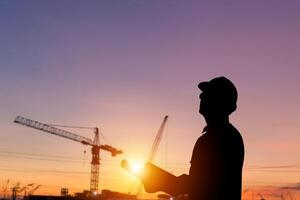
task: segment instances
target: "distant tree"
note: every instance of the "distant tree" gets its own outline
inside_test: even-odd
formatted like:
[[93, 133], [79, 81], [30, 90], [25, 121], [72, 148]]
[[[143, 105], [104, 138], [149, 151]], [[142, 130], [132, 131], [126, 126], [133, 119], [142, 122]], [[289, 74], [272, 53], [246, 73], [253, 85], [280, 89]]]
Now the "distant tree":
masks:
[[1, 189], [1, 193], [3, 197], [3, 199], [9, 198], [8, 197], [9, 188], [8, 190], [9, 187], [9, 184], [10, 180], [8, 179], [2, 184]]

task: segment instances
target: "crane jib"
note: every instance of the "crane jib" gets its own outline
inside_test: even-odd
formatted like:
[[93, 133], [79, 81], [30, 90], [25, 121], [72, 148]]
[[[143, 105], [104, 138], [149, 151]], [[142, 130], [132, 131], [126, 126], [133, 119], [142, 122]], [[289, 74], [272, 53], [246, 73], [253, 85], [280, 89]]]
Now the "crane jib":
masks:
[[42, 131], [47, 132], [51, 134], [63, 137], [68, 139], [86, 144], [93, 145], [93, 141], [90, 139], [73, 133], [65, 130], [59, 129], [55, 127], [51, 126], [47, 124], [32, 120], [24, 117], [18, 116], [17, 116], [14, 121], [16, 123], [18, 123], [32, 128], [37, 129]]

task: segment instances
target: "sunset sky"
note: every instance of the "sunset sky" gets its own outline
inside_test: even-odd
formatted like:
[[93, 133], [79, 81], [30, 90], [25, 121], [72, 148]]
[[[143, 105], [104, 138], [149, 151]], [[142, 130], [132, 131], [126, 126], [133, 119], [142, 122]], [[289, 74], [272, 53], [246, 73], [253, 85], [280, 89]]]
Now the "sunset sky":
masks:
[[[270, 199], [278, 199], [280, 194], [289, 192], [300, 198], [300, 48], [300, 3], [296, 1], [262, 0], [256, 1], [93, 1], [0, 1], [0, 92], [0, 187], [9, 178], [12, 184], [20, 181], [23, 185], [33, 183], [43, 185], [36, 193], [45, 194], [59, 194], [61, 187], [68, 187], [71, 193], [89, 189], [91, 147], [12, 123], [14, 118], [19, 115], [47, 123], [100, 127], [102, 134], [101, 143], [112, 145], [123, 150], [124, 154], [112, 158], [108, 152], [101, 152], [100, 189], [109, 189], [127, 193], [135, 179], [120, 167], [120, 161], [125, 158], [132, 162], [141, 162], [147, 158], [156, 133], [165, 115], [169, 115], [167, 126], [154, 162], [177, 175], [188, 172], [191, 155], [195, 141], [201, 134], [205, 122], [198, 112], [200, 92], [196, 85], [201, 81], [206, 81], [218, 76], [227, 76], [236, 86], [239, 93], [237, 111], [230, 117], [231, 121], [240, 131], [243, 136], [246, 150], [243, 175], [243, 187], [251, 192], [260, 191]], [[92, 139], [92, 130], [71, 130]]]

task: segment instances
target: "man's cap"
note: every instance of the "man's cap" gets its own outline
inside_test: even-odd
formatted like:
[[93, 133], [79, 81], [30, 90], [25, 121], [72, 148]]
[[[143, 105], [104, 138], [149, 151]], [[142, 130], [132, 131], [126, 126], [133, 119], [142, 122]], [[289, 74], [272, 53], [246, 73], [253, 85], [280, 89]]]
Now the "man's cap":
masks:
[[234, 106], [236, 109], [236, 104], [238, 96], [237, 90], [233, 83], [228, 79], [222, 76], [221, 77], [217, 77], [207, 82], [200, 82], [198, 85], [198, 87], [201, 91], [206, 92], [213, 95], [215, 98], [219, 98], [219, 100], [223, 102], [228, 106]]

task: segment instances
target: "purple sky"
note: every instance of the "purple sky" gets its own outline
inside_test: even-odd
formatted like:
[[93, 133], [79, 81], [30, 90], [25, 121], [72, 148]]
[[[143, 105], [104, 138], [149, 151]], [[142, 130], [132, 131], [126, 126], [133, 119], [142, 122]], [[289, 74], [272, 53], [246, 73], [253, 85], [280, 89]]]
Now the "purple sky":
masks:
[[[40, 133], [11, 123], [15, 116], [20, 114], [42, 122], [96, 126], [103, 126], [103, 133], [113, 145], [123, 149], [126, 153], [122, 157], [112, 158], [103, 152], [105, 159], [115, 164], [116, 171], [120, 170], [116, 164], [124, 157], [142, 157], [147, 155], [164, 114], [170, 114], [167, 136], [163, 139], [157, 162], [183, 163], [183, 169], [176, 173], [187, 172], [189, 160], [193, 145], [205, 124], [202, 118], [197, 112], [199, 103], [197, 86], [198, 82], [222, 75], [231, 79], [236, 85], [239, 91], [238, 111], [232, 115], [232, 121], [242, 133], [245, 141], [246, 151], [245, 166], [299, 164], [300, 98], [300, 37], [300, 3], [296, 1], [116, 1], [16, 1], [0, 1], [0, 88], [1, 94], [0, 105], [0, 159], [1, 163], [8, 157], [1, 157], [2, 151], [35, 153], [80, 157], [84, 148], [79, 144]], [[281, 176], [287, 171], [274, 173], [245, 171], [244, 185], [271, 184], [282, 184], [300, 182], [300, 172], [288, 173], [284, 181]], [[12, 172], [1, 171], [4, 165], [0, 163], [0, 171], [1, 177], [31, 182], [46, 181], [42, 178], [33, 180], [20, 172], [15, 178]], [[9, 158], [4, 167], [16, 167], [20, 165], [21, 160]], [[83, 168], [71, 164], [66, 170], [90, 171], [87, 163]], [[100, 182], [101, 187], [118, 189], [111, 180]], [[40, 168], [42, 164], [29, 161], [27, 168]], [[57, 168], [58, 165], [46, 163], [49, 168]], [[103, 170], [109, 171], [104, 161]], [[54, 179], [52, 185], [57, 185], [58, 180]], [[87, 183], [83, 186], [88, 187], [88, 180], [82, 179]], [[166, 165], [171, 171], [173, 166]]]

